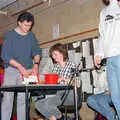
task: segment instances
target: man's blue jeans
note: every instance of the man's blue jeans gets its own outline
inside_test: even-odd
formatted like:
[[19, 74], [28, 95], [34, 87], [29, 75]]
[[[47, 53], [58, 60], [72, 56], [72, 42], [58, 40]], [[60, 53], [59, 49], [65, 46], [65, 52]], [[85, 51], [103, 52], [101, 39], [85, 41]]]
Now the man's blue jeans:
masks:
[[109, 95], [105, 93], [100, 93], [102, 94], [93, 95], [88, 97], [87, 102], [88, 106], [89, 106], [94, 109], [94, 110], [98, 112], [109, 120], [115, 120], [114, 117], [115, 117], [115, 113], [111, 110], [112, 101], [110, 95]]
[[119, 119], [120, 120], [120, 54], [119, 56], [115, 56], [113, 57], [107, 58], [107, 74], [109, 87], [111, 94], [112, 101], [114, 105], [118, 115]]

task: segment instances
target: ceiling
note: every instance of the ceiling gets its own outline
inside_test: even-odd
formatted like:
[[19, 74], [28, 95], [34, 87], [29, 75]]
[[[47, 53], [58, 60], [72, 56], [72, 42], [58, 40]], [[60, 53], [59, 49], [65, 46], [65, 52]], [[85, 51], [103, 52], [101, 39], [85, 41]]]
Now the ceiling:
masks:
[[5, 8], [3, 7], [7, 6], [12, 3], [16, 1], [17, 0], [0, 0], [0, 9]]

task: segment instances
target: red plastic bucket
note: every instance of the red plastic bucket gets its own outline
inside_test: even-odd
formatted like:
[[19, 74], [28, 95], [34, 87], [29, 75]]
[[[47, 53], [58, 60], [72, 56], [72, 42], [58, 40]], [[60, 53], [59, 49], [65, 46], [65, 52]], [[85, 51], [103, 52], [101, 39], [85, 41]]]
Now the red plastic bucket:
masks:
[[58, 74], [45, 74], [45, 80], [46, 84], [57, 84], [58, 82], [58, 78], [59, 78]]

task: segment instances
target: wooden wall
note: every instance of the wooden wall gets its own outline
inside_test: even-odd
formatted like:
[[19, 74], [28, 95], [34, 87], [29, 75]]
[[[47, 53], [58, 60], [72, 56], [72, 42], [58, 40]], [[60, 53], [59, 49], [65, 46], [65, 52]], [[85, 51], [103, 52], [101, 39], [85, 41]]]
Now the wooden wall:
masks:
[[[16, 25], [16, 18], [19, 12], [23, 10], [26, 10], [34, 14], [35, 18], [35, 26], [33, 27], [33, 31], [36, 35], [42, 48], [49, 46], [55, 43], [56, 42], [62, 42], [66, 43], [71, 42], [82, 39], [93, 37], [98, 35], [98, 29], [97, 31], [99, 20], [99, 13], [103, 6], [101, 2], [101, 0], [51, 0], [51, 2], [44, 2], [44, 4], [42, 0], [18, 0], [18, 2], [13, 5], [9, 6], [9, 8], [5, 8], [4, 10], [10, 11], [7, 16], [0, 16], [0, 21], [2, 21], [0, 28], [1, 35], [4, 36], [5, 32], [10, 29], [14, 28]], [[60, 35], [58, 39], [54, 39], [53, 36], [53, 29], [56, 24], [59, 24], [59, 29]]]

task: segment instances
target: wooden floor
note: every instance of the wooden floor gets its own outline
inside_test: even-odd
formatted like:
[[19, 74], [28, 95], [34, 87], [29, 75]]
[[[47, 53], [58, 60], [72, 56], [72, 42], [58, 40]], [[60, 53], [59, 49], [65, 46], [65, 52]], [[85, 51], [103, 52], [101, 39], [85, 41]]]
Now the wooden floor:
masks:
[[95, 114], [95, 112], [89, 108], [88, 107], [86, 103], [82, 103], [82, 107], [79, 112], [80, 116], [81, 116], [82, 120], [94, 120]]

